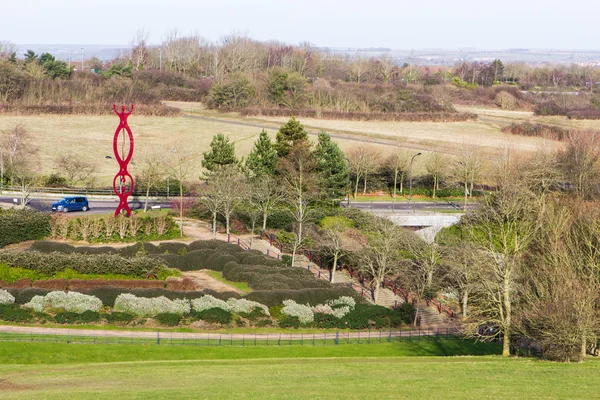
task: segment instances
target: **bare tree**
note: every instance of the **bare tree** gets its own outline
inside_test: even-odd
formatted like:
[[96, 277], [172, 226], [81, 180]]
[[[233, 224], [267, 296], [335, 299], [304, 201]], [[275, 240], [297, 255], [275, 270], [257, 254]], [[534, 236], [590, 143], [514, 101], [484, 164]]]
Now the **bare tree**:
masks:
[[478, 254], [480, 250], [476, 248], [469, 242], [463, 242], [449, 248], [447, 256], [443, 259], [448, 268], [447, 273], [447, 280], [459, 291], [463, 319], [468, 318], [468, 307], [469, 297], [472, 292], [476, 291], [479, 286], [479, 280], [481, 276], [481, 270], [483, 266], [481, 261], [482, 259]]
[[356, 198], [360, 179], [364, 179], [364, 190], [366, 193], [366, 183], [368, 175], [374, 171], [378, 164], [378, 153], [373, 148], [363, 146], [350, 149], [347, 153], [347, 158], [349, 162], [351, 171], [355, 177], [354, 199]]
[[326, 238], [325, 248], [327, 252], [333, 256], [333, 263], [330, 276], [330, 282], [334, 284], [335, 278], [335, 272], [340, 258], [345, 252], [345, 245], [344, 234], [352, 225], [352, 221], [342, 216], [333, 216], [329, 217], [325, 217], [320, 223]]
[[199, 193], [199, 199], [200, 203], [204, 205], [211, 214], [212, 230], [212, 238], [216, 240], [216, 235], [217, 217], [221, 209], [221, 202], [219, 197], [217, 194], [218, 189], [214, 182], [207, 180], [204, 185], [200, 186]]
[[425, 164], [427, 172], [430, 174], [433, 180], [432, 197], [435, 198], [436, 196], [436, 190], [439, 190], [439, 183], [443, 176], [444, 172], [446, 168], [446, 160], [445, 156], [441, 153], [437, 152], [432, 152], [427, 159]]
[[521, 266], [522, 256], [532, 240], [538, 227], [537, 201], [531, 192], [520, 186], [511, 186], [486, 198], [480, 209], [467, 217], [466, 226], [469, 236], [473, 243], [481, 249], [480, 255], [486, 264], [480, 276], [481, 287], [473, 297], [475, 306], [471, 308], [470, 322], [467, 326], [472, 335], [477, 336], [479, 327], [483, 324], [491, 324], [499, 328], [494, 335], [503, 335], [503, 357], [510, 356], [510, 336], [512, 332], [512, 305], [516, 290], [516, 280]]
[[[452, 177], [463, 186], [464, 192], [464, 211], [467, 207], [468, 196], [472, 195], [473, 185], [480, 168], [480, 162], [479, 157], [475, 149], [471, 147], [465, 147], [461, 154], [455, 162], [452, 171]], [[469, 191], [469, 183], [472, 185]]]
[[394, 175], [393, 197], [396, 197], [397, 186], [398, 180], [398, 176], [400, 176], [400, 194], [403, 195], [403, 185], [405, 174], [408, 172], [410, 161], [411, 156], [409, 152], [403, 149], [396, 149], [392, 155], [388, 159], [387, 164], [391, 171], [393, 171]]
[[147, 212], [150, 191], [158, 185], [163, 180], [165, 173], [165, 167], [163, 163], [163, 157], [156, 151], [151, 151], [142, 155], [136, 163], [137, 171], [138, 169], [137, 179], [139, 186], [145, 189], [146, 195], [145, 193], [144, 212]]
[[83, 182], [91, 176], [96, 170], [97, 164], [81, 156], [70, 153], [59, 155], [54, 161], [55, 167], [58, 171], [63, 172], [68, 182], [73, 185]]
[[280, 182], [271, 176], [266, 176], [254, 179], [250, 183], [250, 195], [249, 202], [259, 210], [262, 216], [262, 231], [266, 230], [267, 220], [268, 217], [275, 207], [283, 201], [285, 197], [285, 192]]
[[559, 158], [565, 176], [573, 187], [578, 197], [588, 199], [598, 193], [598, 186], [600, 179], [600, 148], [598, 135], [593, 132], [574, 132], [568, 139], [566, 148], [560, 153]]
[[176, 179], [179, 183], [179, 210], [180, 234], [183, 238], [183, 210], [184, 206], [183, 195], [183, 187], [184, 181], [188, 180], [192, 174], [197, 168], [196, 164], [199, 157], [198, 153], [188, 146], [181, 144], [177, 144], [171, 151], [167, 152], [164, 161], [165, 170], [168, 175]]
[[314, 171], [315, 167], [315, 163], [310, 151], [310, 147], [303, 143], [299, 143], [292, 148], [287, 156], [279, 161], [278, 169], [286, 194], [289, 206], [289, 211], [295, 222], [295, 239], [293, 245], [292, 262], [292, 266], [295, 266], [296, 253], [302, 246], [305, 242], [304, 229], [304, 225], [309, 219], [311, 212], [310, 201], [315, 189], [316, 179]]
[[381, 286], [385, 278], [389, 275], [399, 272], [401, 268], [400, 255], [401, 244], [403, 235], [402, 229], [396, 226], [392, 223], [382, 218], [376, 218], [373, 222], [370, 231], [368, 244], [362, 251], [360, 258], [359, 270], [371, 278], [371, 287], [373, 291], [375, 303], [379, 298], [379, 294]]
[[230, 234], [230, 222], [231, 216], [237, 207], [244, 201], [246, 193], [246, 183], [243, 175], [237, 166], [233, 165], [225, 165], [212, 172], [208, 179], [216, 189], [214, 193], [216, 200], [220, 203], [219, 212], [225, 217], [226, 225], [226, 233]]

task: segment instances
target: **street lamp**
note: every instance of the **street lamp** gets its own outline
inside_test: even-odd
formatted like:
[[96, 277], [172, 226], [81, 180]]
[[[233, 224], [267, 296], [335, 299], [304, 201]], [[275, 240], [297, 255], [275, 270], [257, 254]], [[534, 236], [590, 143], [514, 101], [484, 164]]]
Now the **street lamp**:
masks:
[[422, 154], [423, 153], [419, 152], [412, 157], [410, 163], [410, 176], [409, 195], [409, 202], [412, 202], [412, 186], [413, 180], [412, 169], [414, 158]]

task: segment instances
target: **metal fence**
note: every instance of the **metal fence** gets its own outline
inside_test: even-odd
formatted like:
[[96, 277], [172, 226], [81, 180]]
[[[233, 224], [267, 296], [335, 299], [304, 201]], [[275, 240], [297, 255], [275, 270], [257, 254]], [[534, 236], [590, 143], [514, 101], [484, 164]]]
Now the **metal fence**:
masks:
[[404, 331], [389, 331], [379, 330], [357, 331], [341, 331], [318, 333], [237, 334], [217, 333], [189, 333], [166, 331], [151, 332], [147, 331], [99, 331], [87, 330], [83, 332], [73, 329], [32, 328], [22, 328], [17, 332], [0, 332], [0, 342], [35, 342], [85, 344], [120, 344], [145, 345], [221, 346], [239, 347], [260, 346], [331, 346], [349, 344], [373, 344], [389, 342], [402, 342], [454, 340], [459, 338], [458, 332], [448, 329], [428, 329]]

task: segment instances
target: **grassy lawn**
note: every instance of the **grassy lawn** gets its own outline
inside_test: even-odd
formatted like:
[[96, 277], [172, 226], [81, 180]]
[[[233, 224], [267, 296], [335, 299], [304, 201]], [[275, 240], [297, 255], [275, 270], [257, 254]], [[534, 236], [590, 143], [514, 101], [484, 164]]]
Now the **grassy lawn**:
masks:
[[[227, 399], [231, 398], [272, 399], [346, 399], [383, 398], [435, 399], [506, 399], [597, 398], [597, 373], [600, 361], [592, 360], [579, 364], [560, 364], [528, 359], [504, 359], [491, 355], [448, 357], [442, 355], [468, 354], [471, 345], [461, 341], [433, 342], [315, 347], [227, 348], [218, 347], [97, 345], [75, 345], [15, 343], [0, 343], [0, 397], [4, 399], [54, 399], [77, 398], [112, 399]], [[480, 349], [476, 354], [487, 354]]]
[[222, 272], [219, 271], [207, 270], [206, 271], [207, 274], [215, 279], [220, 281], [228, 285], [236, 288], [243, 291], [243, 292], [248, 293], [252, 292], [252, 289], [249, 287], [247, 282], [236, 282], [230, 281], [226, 279], [222, 276]]

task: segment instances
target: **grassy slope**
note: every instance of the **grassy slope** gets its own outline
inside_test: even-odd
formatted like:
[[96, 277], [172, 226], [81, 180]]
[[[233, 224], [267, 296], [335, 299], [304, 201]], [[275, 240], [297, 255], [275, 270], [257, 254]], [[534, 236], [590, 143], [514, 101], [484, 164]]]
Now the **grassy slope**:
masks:
[[206, 398], [402, 398], [437, 399], [593, 398], [597, 395], [595, 383], [599, 362], [595, 360], [580, 364], [567, 365], [524, 359], [503, 360], [496, 356], [462, 357], [405, 357], [410, 355], [454, 353], [447, 347], [466, 342], [435, 342], [345, 346], [273, 348], [196, 348], [190, 347], [27, 344], [0, 344], [0, 396], [4, 399], [124, 398], [133, 399], [187, 398], [191, 399]]

